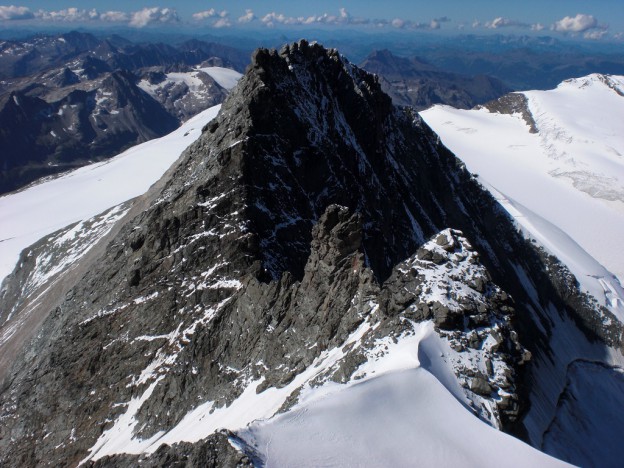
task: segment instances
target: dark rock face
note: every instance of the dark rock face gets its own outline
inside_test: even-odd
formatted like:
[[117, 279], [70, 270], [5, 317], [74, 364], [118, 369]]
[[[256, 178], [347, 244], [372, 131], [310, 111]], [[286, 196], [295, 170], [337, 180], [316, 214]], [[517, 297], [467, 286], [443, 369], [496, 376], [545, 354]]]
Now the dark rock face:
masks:
[[360, 64], [362, 68], [381, 77], [382, 89], [391, 96], [395, 104], [412, 106], [417, 110], [422, 110], [437, 104], [446, 104], [458, 108], [468, 109], [480, 104], [493, 100], [511, 91], [509, 87], [497, 79], [486, 75], [479, 75], [472, 77], [441, 70], [432, 65], [417, 58], [405, 58], [397, 57], [387, 50], [374, 51]]
[[[538, 251], [524, 241], [495, 200], [486, 193], [414, 112], [393, 107], [375, 78], [350, 64], [336, 52], [302, 41], [280, 51], [258, 50], [244, 77], [197, 142], [187, 150], [149, 208], [123, 226], [102, 257], [51, 312], [35, 339], [25, 347], [0, 387], [0, 463], [74, 465], [106, 444], [106, 435], [130, 409], [127, 401], [141, 401], [129, 420], [133, 435], [145, 439], [175, 426], [193, 409], [207, 403], [222, 409], [253, 384], [259, 394], [269, 388], [289, 390], [281, 409], [296, 403], [301, 386], [297, 378], [309, 370], [308, 384], [350, 381], [381, 338], [399, 339], [414, 333], [413, 322], [432, 320], [440, 335], [458, 354], [452, 368], [477, 414], [494, 425], [521, 432], [533, 374], [532, 357], [548, 358], [553, 313], [573, 317], [592, 339], [604, 339], [605, 329], [587, 327], [593, 316], [589, 304], [582, 315], [572, 301], [584, 301], [573, 284], [562, 295], [559, 280], [550, 276]], [[313, 370], [326, 351], [340, 349], [344, 357], [315, 374]], [[486, 364], [483, 370], [467, 358], [474, 350]], [[535, 286], [532, 290], [518, 277], [521, 270]], [[177, 456], [164, 447], [157, 460]], [[132, 458], [116, 458], [108, 462], [128, 463]]]

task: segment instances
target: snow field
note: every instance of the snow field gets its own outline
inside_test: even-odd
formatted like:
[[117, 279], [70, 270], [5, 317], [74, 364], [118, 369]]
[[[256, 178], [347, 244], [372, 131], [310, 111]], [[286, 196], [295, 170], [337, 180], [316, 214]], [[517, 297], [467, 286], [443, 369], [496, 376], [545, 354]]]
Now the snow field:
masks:
[[238, 72], [234, 70], [228, 68], [218, 67], [207, 67], [203, 68], [198, 69], [204, 72], [211, 76], [218, 84], [227, 90], [231, 89], [235, 86], [242, 75]]
[[555, 90], [525, 92], [529, 108], [539, 132], [533, 135], [520, 114], [511, 115], [491, 113], [487, 109], [459, 110], [444, 106], [435, 106], [421, 113], [426, 122], [439, 134], [444, 144], [456, 154], [512, 215], [528, 236], [535, 239], [565, 263], [579, 281], [583, 290], [590, 293], [602, 304], [608, 307], [620, 320], [624, 321], [624, 291], [621, 285], [624, 280], [624, 250], [621, 245], [624, 238], [624, 97], [624, 77], [605, 77], [601, 75], [590, 76], [564, 82]]

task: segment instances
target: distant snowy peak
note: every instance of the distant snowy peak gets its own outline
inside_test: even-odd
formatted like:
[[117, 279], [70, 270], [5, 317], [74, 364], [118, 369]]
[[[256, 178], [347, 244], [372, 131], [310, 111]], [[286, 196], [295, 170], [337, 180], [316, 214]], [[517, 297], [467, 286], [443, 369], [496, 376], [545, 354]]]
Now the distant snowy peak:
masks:
[[198, 70], [206, 73], [212, 77], [219, 85], [227, 90], [231, 90], [236, 85], [238, 81], [242, 76], [242, 74], [232, 69], [221, 67], [215, 66], [210, 67], [203, 67]]
[[188, 68], [187, 71], [179, 71], [166, 73], [161, 70], [151, 70], [144, 73], [137, 85], [142, 90], [162, 105], [168, 112], [176, 117], [179, 121], [184, 122], [206, 108], [216, 105], [224, 100], [228, 91], [234, 87], [242, 75], [237, 71], [221, 67]]
[[624, 98], [624, 76], [597, 74], [592, 74], [590, 75], [578, 78], [574, 78], [563, 81], [558, 87], [558, 89], [569, 88], [582, 89], [595, 86], [601, 87], [605, 86], [611, 89]]

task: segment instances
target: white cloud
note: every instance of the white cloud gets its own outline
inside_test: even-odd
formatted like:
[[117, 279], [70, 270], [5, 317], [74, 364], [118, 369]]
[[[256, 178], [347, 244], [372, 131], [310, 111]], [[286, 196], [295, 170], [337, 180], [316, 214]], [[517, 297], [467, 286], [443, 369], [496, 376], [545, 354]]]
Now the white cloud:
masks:
[[[221, 11], [212, 8], [192, 14], [192, 20], [200, 22], [205, 22], [213, 27], [218, 28], [230, 27], [234, 22], [245, 24], [258, 20], [269, 28], [278, 25], [296, 26], [301, 25], [327, 25], [332, 26], [355, 25], [367, 25], [380, 28], [391, 27], [399, 29], [440, 29], [442, 23], [450, 21], [447, 17], [435, 18], [427, 22], [417, 22], [402, 18], [395, 18], [394, 20], [354, 17], [344, 8], [340, 8], [336, 14], [325, 13], [318, 15], [293, 17], [276, 12], [269, 12], [259, 18], [252, 9], [247, 9], [244, 14], [235, 20], [230, 19], [228, 11]], [[40, 21], [87, 22], [125, 23], [131, 26], [140, 28], [151, 25], [177, 24], [181, 21], [176, 10], [171, 8], [147, 7], [137, 11], [128, 12], [116, 10], [105, 11], [100, 13], [95, 9], [68, 8], [56, 11], [40, 9], [34, 12], [27, 7], [11, 6], [0, 6], [0, 21], [18, 19], [36, 19]]]
[[120, 11], [106, 11], [108, 12], [101, 13], [99, 19], [106, 22], [127, 22], [130, 20], [130, 16], [128, 13]]
[[[347, 23], [346, 17], [339, 17], [335, 15], [324, 13], [323, 15], [317, 16], [315, 22], [325, 24], [329, 24], [331, 25]], [[339, 20], [339, 18], [343, 18], [343, 21]], [[313, 17], [311, 17], [307, 19], [311, 19]]]
[[489, 29], [496, 29], [504, 27], [510, 27], [527, 28], [531, 26], [527, 24], [516, 20], [514, 20], [507, 18], [502, 17], [498, 17], [493, 20], [487, 22], [483, 25]]
[[598, 40], [602, 39], [605, 34], [607, 34], [607, 30], [594, 30], [590, 31], [586, 31], [582, 36], [586, 39], [594, 40]]
[[339, 11], [340, 15], [338, 21], [347, 23], [350, 22], [351, 18], [351, 16], [347, 11], [345, 8], [340, 8]]
[[[201, 20], [219, 17], [224, 18], [228, 16], [228, 12], [225, 10], [219, 12], [213, 8], [207, 10], [195, 13], [191, 16], [196, 20]], [[251, 10], [246, 10], [249, 11]]]
[[58, 10], [46, 10], [42, 9], [32, 12], [27, 7], [5, 6], [0, 6], [0, 20], [19, 19], [34, 19], [46, 22], [63, 22], [84, 23], [97, 21], [127, 23], [132, 26], [141, 27], [151, 24], [162, 24], [175, 23], [180, 21], [176, 11], [168, 8], [145, 8], [141, 10], [129, 13], [121, 11], [111, 10], [100, 13], [95, 9], [83, 9], [74, 7]]
[[132, 26], [141, 28], [147, 26], [157, 24], [167, 24], [178, 23], [180, 20], [176, 10], [168, 8], [151, 7], [153, 8], [144, 8], [131, 14], [131, 19], [129, 25]]
[[[354, 17], [344, 8], [340, 8], [338, 14], [331, 14], [325, 13], [318, 15], [293, 17], [275, 12], [268, 13], [261, 17], [260, 21], [268, 27], [274, 27], [279, 24], [282, 25], [310, 25], [314, 24], [337, 25], [364, 25], [373, 23], [370, 19]], [[383, 19], [384, 26], [392, 23]]]
[[218, 11], [213, 8], [207, 10], [196, 13], [192, 15], [193, 19], [197, 21], [204, 21], [211, 20], [210, 25], [215, 28], [221, 28], [230, 27], [232, 23], [229, 18], [229, 14], [226, 10]]
[[542, 24], [540, 23], [536, 23], [531, 25], [531, 30], [539, 32], [545, 29], [545, 26]]
[[552, 30], [560, 32], [568, 32], [575, 33], [584, 32], [598, 27], [598, 21], [592, 15], [578, 14], [574, 17], [567, 16], [553, 24], [551, 28]]
[[33, 14], [28, 7], [9, 5], [11, 6], [0, 6], [0, 21], [13, 20], [22, 20], [35, 18]]
[[228, 17], [221, 17], [215, 22], [214, 22], [212, 26], [216, 28], [221, 28], [230, 27], [232, 24]]
[[39, 10], [35, 13], [35, 17], [40, 20], [49, 21], [76, 22], [86, 22], [99, 19], [99, 13], [94, 9], [89, 10], [72, 7], [70, 8], [54, 11]]
[[[417, 22], [396, 18], [388, 23], [393, 27], [400, 29], [414, 29], [412, 30], [421, 29], [428, 29], [433, 30], [440, 29], [440, 23], [439, 19], [434, 19], [428, 22]], [[374, 20], [374, 24], [378, 26], [382, 27], [388, 24], [387, 20]]]
[[216, 17], [218, 15], [215, 9], [211, 7], [211, 9], [195, 13], [192, 15], [193, 19], [198, 20], [202, 20]]
[[263, 23], [268, 27], [274, 27], [276, 23], [283, 23], [285, 18], [284, 15], [278, 14], [274, 12], [272, 12], [263, 16], [260, 20]]
[[391, 21], [391, 25], [396, 28], [404, 28], [405, 26], [405, 20], [399, 19], [400, 18], [396, 18]]
[[257, 19], [252, 9], [247, 9], [246, 11], [245, 9], [245, 14], [238, 18], [238, 22], [241, 23], [249, 23]]

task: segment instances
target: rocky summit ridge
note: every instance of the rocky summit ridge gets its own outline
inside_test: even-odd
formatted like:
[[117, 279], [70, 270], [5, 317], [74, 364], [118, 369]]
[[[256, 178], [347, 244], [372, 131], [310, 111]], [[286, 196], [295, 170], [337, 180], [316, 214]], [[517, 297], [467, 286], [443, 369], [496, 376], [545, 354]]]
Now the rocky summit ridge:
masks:
[[[277, 395], [265, 414], [248, 413], [249, 421], [291, 408], [303, 392], [330, 381], [344, 383], [365, 377], [365, 365], [385, 354], [388, 344], [415, 336], [417, 325], [428, 321], [449, 350], [448, 364], [469, 407], [484, 421], [520, 436], [538, 446], [555, 413], [569, 363], [579, 358], [603, 359], [611, 349], [622, 351], [621, 328], [617, 320], [607, 324], [596, 318], [595, 304], [580, 292], [565, 267], [525, 240], [507, 215], [413, 110], [395, 108], [375, 77], [352, 65], [336, 51], [302, 41], [277, 50], [256, 50], [247, 71], [199, 140], [187, 150], [165, 180], [149, 194], [145, 209], [129, 216], [102, 254], [49, 309], [49, 316], [3, 377], [0, 389], [0, 464], [73, 466], [94, 459], [97, 466], [132, 464], [139, 459], [124, 454], [123, 441], [132, 444], [135, 452], [155, 451], [151, 463], [191, 451], [200, 463], [248, 463], [256, 456], [249, 447], [244, 457], [223, 441], [237, 437], [205, 422], [202, 436], [178, 446], [175, 433], [192, 414], [221, 414], [249, 395]], [[572, 327], [588, 350], [560, 355], [554, 343], [564, 327]]]

